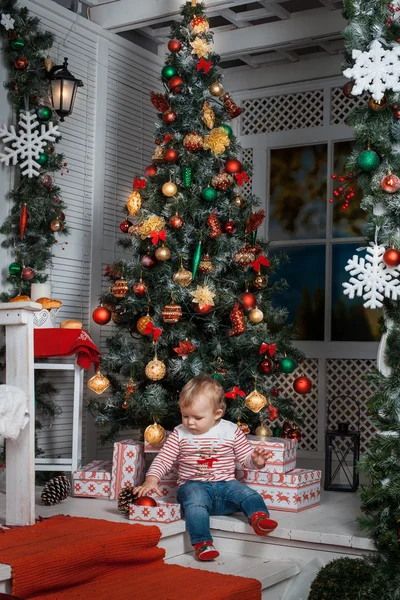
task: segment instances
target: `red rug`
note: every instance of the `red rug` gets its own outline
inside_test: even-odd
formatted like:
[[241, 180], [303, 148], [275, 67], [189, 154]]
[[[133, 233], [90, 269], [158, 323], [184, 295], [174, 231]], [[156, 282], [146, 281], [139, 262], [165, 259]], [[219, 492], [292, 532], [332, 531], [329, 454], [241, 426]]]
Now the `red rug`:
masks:
[[158, 527], [65, 516], [56, 516], [30, 527], [13, 528], [0, 535], [0, 563], [12, 565], [13, 583], [13, 594], [25, 599], [40, 600], [129, 600], [205, 600], [261, 600], [261, 584], [257, 580], [163, 564], [164, 550], [157, 547], [161, 534]]

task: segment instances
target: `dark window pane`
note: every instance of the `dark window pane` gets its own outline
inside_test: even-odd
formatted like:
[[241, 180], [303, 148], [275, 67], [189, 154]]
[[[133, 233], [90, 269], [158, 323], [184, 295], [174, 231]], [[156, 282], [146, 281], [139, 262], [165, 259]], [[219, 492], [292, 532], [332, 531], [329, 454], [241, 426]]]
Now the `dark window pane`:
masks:
[[[343, 201], [342, 195], [338, 198], [333, 197], [332, 224], [332, 238], [355, 237], [363, 237], [366, 224], [366, 212], [360, 208], [360, 204], [362, 197], [361, 189], [357, 185], [356, 181], [351, 180], [340, 183], [335, 182], [333, 189], [337, 189], [338, 186], [353, 188], [356, 195], [350, 201], [348, 208], [345, 210], [342, 209]], [[334, 144], [334, 162], [333, 171], [338, 177], [347, 175], [345, 168], [346, 162], [352, 151], [354, 145], [354, 141], [346, 141], [342, 142], [338, 142]]]
[[343, 283], [349, 280], [350, 274], [344, 270], [348, 260], [355, 254], [357, 254], [356, 250], [359, 245], [355, 244], [335, 244], [332, 248], [332, 290], [331, 337], [332, 341], [374, 341], [380, 339], [378, 320], [381, 315], [381, 310], [364, 309], [363, 304], [363, 299], [357, 297], [351, 299], [343, 294]]
[[310, 146], [304, 146], [271, 150], [270, 159], [270, 208], [269, 239], [273, 241], [292, 239], [318, 239], [325, 238], [326, 226], [327, 163], [327, 148], [325, 144]]
[[[325, 284], [325, 246], [314, 246], [293, 247], [281, 249], [289, 256], [290, 262], [283, 265], [277, 274], [289, 283], [289, 289], [278, 295], [273, 304], [286, 306], [289, 312], [288, 321], [295, 323], [299, 340], [324, 341]], [[279, 252], [279, 249], [274, 249], [274, 252]]]

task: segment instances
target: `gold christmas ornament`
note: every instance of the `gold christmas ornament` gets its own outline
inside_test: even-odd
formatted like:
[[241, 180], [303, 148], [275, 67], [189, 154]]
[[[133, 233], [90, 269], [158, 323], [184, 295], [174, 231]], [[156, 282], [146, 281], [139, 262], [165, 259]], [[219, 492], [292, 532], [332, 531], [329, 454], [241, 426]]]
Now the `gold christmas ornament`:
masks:
[[44, 60], [44, 64], [46, 72], [50, 72], [54, 65], [54, 62], [52, 58], [48, 55]]
[[167, 197], [172, 197], [176, 195], [177, 191], [177, 187], [173, 182], [169, 181], [162, 186], [162, 193]]
[[215, 122], [215, 116], [214, 112], [211, 107], [207, 102], [204, 102], [202, 109], [202, 119], [204, 123], [209, 129], [213, 129]]
[[382, 96], [384, 97], [379, 101], [375, 101], [373, 97], [372, 96], [369, 100], [369, 104], [370, 108], [376, 112], [379, 112], [385, 109], [388, 105], [388, 100], [386, 96]]
[[211, 51], [211, 49], [206, 40], [205, 40], [201, 38], [197, 37], [193, 40], [195, 41], [190, 42], [190, 46], [192, 47], [192, 52], [190, 53], [198, 56], [198, 58], [205, 57], [203, 58], [208, 58], [209, 54]]
[[87, 384], [88, 388], [94, 392], [99, 395], [103, 393], [110, 385], [110, 381], [105, 377], [101, 373], [99, 368], [95, 375], [89, 380]]
[[246, 244], [236, 252], [233, 257], [232, 260], [244, 268], [245, 268], [257, 259], [257, 255], [261, 252], [257, 251], [262, 249], [259, 246], [253, 247], [249, 244]]
[[193, 18], [190, 24], [191, 27], [194, 34], [198, 35], [199, 34], [207, 32], [209, 28], [209, 24], [206, 18], [199, 16]]
[[230, 174], [223, 172], [219, 172], [221, 173], [218, 173], [212, 178], [211, 183], [212, 187], [219, 190], [226, 191], [234, 182], [233, 178]]
[[261, 424], [260, 426], [256, 428], [255, 433], [255, 435], [262, 437], [271, 437], [272, 434], [271, 429], [264, 424]]
[[239, 194], [237, 192], [231, 204], [236, 207], [239, 208], [243, 208], [245, 204], [245, 202], [244, 198]]
[[245, 404], [252, 412], [257, 413], [267, 404], [267, 400], [265, 396], [261, 394], [255, 389], [247, 396], [245, 400]]
[[248, 316], [249, 316], [250, 321], [254, 323], [259, 323], [263, 321], [264, 316], [262, 311], [258, 308], [255, 308], [250, 311]]
[[217, 97], [221, 96], [224, 92], [224, 89], [220, 82], [216, 81], [211, 84], [209, 88], [210, 92], [213, 96]]
[[199, 305], [200, 309], [207, 305], [215, 306], [214, 299], [216, 294], [210, 290], [206, 284], [205, 286], [197, 286], [196, 290], [189, 293], [193, 296], [192, 302]]
[[165, 376], [166, 372], [166, 367], [163, 361], [159, 360], [156, 354], [155, 358], [148, 363], [145, 368], [145, 373], [148, 378], [154, 381], [160, 380]]
[[213, 129], [210, 133], [204, 137], [203, 146], [204, 150], [210, 150], [215, 155], [223, 154], [227, 148], [230, 144], [230, 140], [227, 132], [223, 127], [218, 127]]
[[112, 288], [112, 292], [114, 296], [115, 297], [121, 299], [125, 297], [128, 294], [129, 288], [127, 281], [123, 278], [117, 280], [114, 284]]
[[143, 316], [138, 320], [137, 325], [137, 330], [140, 334], [145, 335], [146, 335], [144, 332], [148, 323], [152, 323], [152, 317], [148, 314], [144, 316]]
[[139, 212], [142, 205], [142, 200], [139, 192], [137, 191], [133, 191], [130, 195], [127, 201], [127, 207], [129, 215], [130, 216], [136, 216]]
[[170, 249], [163, 244], [162, 246], [156, 249], [155, 254], [156, 258], [161, 261], [166, 261], [170, 259], [171, 257], [171, 253]]
[[259, 274], [258, 274], [253, 281], [253, 285], [258, 289], [261, 289], [266, 287], [268, 282], [268, 280], [266, 276]]
[[181, 255], [180, 262], [180, 267], [178, 271], [173, 275], [173, 281], [178, 284], [185, 288], [191, 283], [192, 279], [192, 272], [189, 271], [183, 267], [183, 260]]
[[154, 232], [158, 232], [165, 228], [166, 223], [164, 218], [156, 215], [152, 215], [144, 221], [138, 225], [138, 231], [142, 240], [146, 239], [146, 238], [150, 237], [150, 233]]
[[164, 441], [166, 436], [166, 432], [164, 428], [160, 425], [156, 423], [149, 426], [145, 429], [144, 436], [145, 441], [150, 444], [154, 446], [160, 446]]
[[203, 147], [203, 139], [201, 135], [195, 132], [192, 132], [184, 136], [183, 143], [184, 146], [188, 151], [195, 152], [199, 150]]
[[181, 306], [173, 302], [165, 306], [162, 311], [162, 315], [163, 321], [169, 324], [175, 324], [181, 319], [182, 315], [182, 310]]
[[204, 255], [201, 259], [200, 263], [199, 264], [198, 271], [202, 273], [210, 273], [214, 271], [215, 269], [215, 265], [213, 264], [209, 255]]
[[155, 151], [152, 157], [152, 161], [158, 163], [160, 163], [164, 161], [164, 155], [163, 150], [161, 146], [157, 145], [155, 149]]

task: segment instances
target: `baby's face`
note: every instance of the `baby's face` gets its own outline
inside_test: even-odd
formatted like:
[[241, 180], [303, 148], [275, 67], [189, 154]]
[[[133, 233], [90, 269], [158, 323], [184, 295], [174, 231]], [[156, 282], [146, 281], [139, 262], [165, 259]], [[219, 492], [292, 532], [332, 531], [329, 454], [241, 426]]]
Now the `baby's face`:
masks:
[[206, 433], [210, 429], [211, 429], [222, 416], [223, 410], [217, 410], [216, 412], [213, 405], [208, 398], [197, 398], [191, 406], [181, 407], [180, 408], [182, 416], [182, 422], [186, 429], [195, 435]]

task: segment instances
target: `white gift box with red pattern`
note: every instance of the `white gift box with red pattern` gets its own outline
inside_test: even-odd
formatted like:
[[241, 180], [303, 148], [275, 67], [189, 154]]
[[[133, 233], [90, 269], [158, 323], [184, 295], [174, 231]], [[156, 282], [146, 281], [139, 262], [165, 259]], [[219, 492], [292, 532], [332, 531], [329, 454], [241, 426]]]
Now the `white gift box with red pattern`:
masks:
[[[261, 446], [269, 450], [273, 453], [272, 457], [268, 459], [261, 471], [271, 473], [286, 473], [293, 470], [296, 466], [297, 440], [277, 438], [268, 438], [251, 435], [245, 436], [252, 446]], [[237, 469], [243, 468], [237, 463], [236, 465]]]
[[317, 470], [294, 469], [289, 473], [270, 473], [261, 471], [237, 470], [236, 474], [236, 478], [261, 494], [266, 503], [267, 507], [272, 509], [293, 512], [299, 512], [313, 507], [319, 505], [320, 501], [320, 487], [321, 471]]
[[73, 472], [73, 492], [74, 496], [85, 497], [109, 498], [111, 486], [111, 476], [112, 464], [110, 461], [100, 460], [96, 460], [83, 467]]
[[155, 507], [145, 506], [138, 506], [132, 503], [129, 508], [129, 519], [135, 521], [165, 523], [163, 524], [171, 523], [180, 519], [181, 517], [181, 512], [180, 505], [175, 503], [167, 503], [159, 501]]
[[136, 440], [125, 440], [114, 444], [112, 473], [111, 482], [111, 488], [110, 499], [117, 499], [121, 488], [126, 485], [134, 487], [143, 483], [145, 476], [145, 465], [143, 443]]
[[157, 500], [158, 498], [164, 502], [172, 503], [176, 503], [177, 499], [178, 483], [177, 484], [178, 475], [178, 471], [176, 463], [169, 472], [163, 477], [159, 480], [158, 486], [162, 494], [161, 498], [154, 492], [147, 494]]

